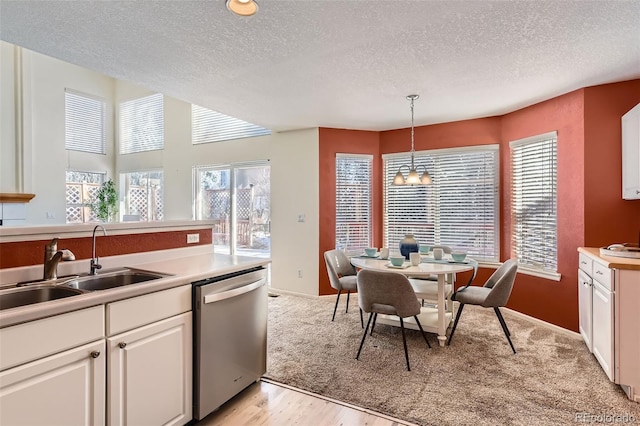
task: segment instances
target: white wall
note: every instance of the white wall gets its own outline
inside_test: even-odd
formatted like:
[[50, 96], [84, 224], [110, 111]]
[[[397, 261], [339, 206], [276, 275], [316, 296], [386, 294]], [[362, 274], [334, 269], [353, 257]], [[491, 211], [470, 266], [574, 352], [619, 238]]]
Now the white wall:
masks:
[[[85, 171], [107, 171], [117, 181], [121, 172], [162, 169], [164, 173], [164, 218], [166, 220], [192, 220], [192, 170], [194, 166], [226, 164], [270, 159], [271, 168], [272, 224], [271, 244], [272, 266], [271, 284], [273, 288], [306, 295], [318, 295], [319, 197], [318, 171], [319, 157], [317, 129], [295, 131], [245, 139], [198, 145], [191, 145], [190, 103], [165, 96], [165, 149], [160, 151], [122, 155], [118, 155], [115, 107], [118, 102], [154, 93], [148, 89], [101, 75], [24, 49], [27, 58], [24, 73], [29, 75], [30, 95], [25, 102], [30, 111], [29, 127], [32, 134], [28, 147], [33, 151], [28, 160], [33, 166], [27, 180], [31, 182], [32, 188], [23, 192], [34, 192], [36, 196], [29, 204], [28, 225], [63, 224], [65, 220], [65, 170], [70, 167]], [[108, 135], [108, 156], [101, 156], [65, 151], [64, 146], [64, 87], [107, 98], [111, 106], [108, 120], [112, 123]], [[11, 146], [16, 140], [5, 129], [5, 116], [3, 112], [2, 123], [2, 169], [16, 162]], [[5, 86], [5, 66], [3, 53], [2, 72], [3, 90]], [[46, 219], [46, 212], [54, 212], [55, 220]], [[305, 214], [305, 222], [298, 222], [298, 214]], [[10, 104], [2, 92], [3, 107]], [[16, 188], [10, 188], [3, 192], [15, 192]], [[302, 278], [298, 277], [298, 270], [302, 271]]]
[[[16, 149], [23, 149], [22, 176], [25, 185], [21, 189], [16, 179], [5, 181], [3, 172], [2, 192], [27, 192], [37, 195], [28, 203], [27, 224], [65, 224], [65, 173], [67, 169], [94, 172], [106, 172], [110, 177], [113, 173], [114, 158], [113, 143], [113, 100], [115, 80], [102, 74], [48, 57], [25, 49], [21, 49], [22, 88], [17, 89], [23, 91], [23, 142], [16, 141], [16, 132], [4, 130], [15, 125], [15, 115], [4, 117], [5, 104], [15, 103], [14, 93], [1, 93], [3, 109], [1, 138], [0, 142], [2, 155], [1, 165], [16, 174], [19, 161], [16, 156]], [[107, 104], [107, 155], [97, 155], [65, 150], [65, 121], [64, 112], [66, 87], [74, 90], [104, 99]], [[15, 58], [5, 54], [7, 43], [3, 43], [2, 88], [17, 84], [13, 74], [5, 73], [5, 61], [10, 59], [13, 64]], [[15, 80], [11, 85], [5, 79]]]

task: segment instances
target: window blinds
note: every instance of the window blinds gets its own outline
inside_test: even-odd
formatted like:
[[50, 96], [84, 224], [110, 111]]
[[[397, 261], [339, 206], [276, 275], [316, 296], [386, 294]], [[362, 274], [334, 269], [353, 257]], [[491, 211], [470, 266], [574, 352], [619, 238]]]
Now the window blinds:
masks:
[[371, 247], [371, 221], [372, 217], [371, 206], [371, 192], [372, 166], [373, 156], [369, 155], [343, 154], [336, 154], [336, 248], [351, 252], [362, 251], [367, 247]]
[[427, 245], [447, 245], [456, 250], [462, 250], [478, 260], [499, 261], [498, 145], [416, 152], [415, 163], [421, 173], [423, 164], [432, 176], [433, 184], [424, 186], [392, 186], [392, 180], [401, 165], [410, 163], [410, 154], [384, 155], [384, 197], [385, 213], [383, 227], [385, 246], [396, 252], [400, 241], [406, 234], [413, 234], [419, 243]]
[[216, 142], [271, 134], [270, 130], [264, 128], [197, 105], [192, 105], [192, 144], [200, 144]]
[[163, 95], [159, 93], [153, 95], [120, 103], [120, 153], [123, 154], [163, 149], [164, 145], [164, 124]]
[[557, 132], [551, 132], [546, 134], [517, 141], [511, 142], [511, 164], [512, 198], [511, 203], [512, 225], [512, 249], [520, 265], [543, 271], [557, 272]]
[[73, 150], [99, 154], [106, 154], [105, 120], [106, 112], [106, 103], [102, 100], [67, 90], [65, 92], [65, 148], [68, 150]]

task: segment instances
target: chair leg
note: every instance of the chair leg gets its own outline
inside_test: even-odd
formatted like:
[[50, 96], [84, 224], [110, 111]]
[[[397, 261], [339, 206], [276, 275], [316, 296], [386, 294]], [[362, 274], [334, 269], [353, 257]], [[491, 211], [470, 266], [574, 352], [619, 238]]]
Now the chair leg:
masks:
[[363, 312], [361, 308], [359, 309], [360, 313], [361, 327], [362, 328], [364, 328], [363, 317]]
[[337, 308], [341, 292], [341, 290], [339, 290], [336, 301], [334, 308], [333, 317], [332, 316], [332, 321], [334, 321]]
[[510, 333], [507, 326], [505, 321], [498, 307], [494, 307], [494, 310], [498, 318], [508, 341], [514, 354], [516, 354], [516, 351], [512, 342], [510, 338]]
[[450, 343], [453, 337], [456, 328], [464, 306], [464, 304], [460, 303], [459, 309], [458, 309], [454, 323], [448, 340], [446, 345], [450, 345]]
[[417, 316], [417, 314], [414, 318], [423, 336], [423, 337], [429, 348], [431, 348], [431, 346], [427, 339], [426, 335]]
[[375, 313], [373, 319], [373, 323], [371, 329], [370, 334], [372, 337], [374, 327], [375, 327], [376, 322], [378, 313]]
[[368, 322], [363, 334], [362, 340], [361, 341], [360, 346], [357, 353], [356, 360], [358, 360], [365, 340], [368, 329], [369, 326], [372, 320], [373, 315], [374, 315], [372, 311], [369, 316]]
[[403, 319], [401, 317], [400, 319], [401, 329], [402, 331], [403, 343], [405, 355], [406, 362], [408, 371], [411, 371], [410, 368], [408, 353], [406, 341], [405, 331]]
[[347, 300], [345, 313], [348, 313], [349, 302], [350, 298], [350, 290], [347, 290]]

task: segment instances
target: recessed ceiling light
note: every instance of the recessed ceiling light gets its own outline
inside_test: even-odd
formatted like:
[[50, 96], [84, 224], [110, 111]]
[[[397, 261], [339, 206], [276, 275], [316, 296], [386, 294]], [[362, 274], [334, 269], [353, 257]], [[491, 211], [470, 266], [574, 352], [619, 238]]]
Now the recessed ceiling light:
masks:
[[234, 13], [241, 16], [250, 16], [255, 14], [258, 10], [258, 3], [254, 0], [226, 0], [226, 5], [229, 10]]

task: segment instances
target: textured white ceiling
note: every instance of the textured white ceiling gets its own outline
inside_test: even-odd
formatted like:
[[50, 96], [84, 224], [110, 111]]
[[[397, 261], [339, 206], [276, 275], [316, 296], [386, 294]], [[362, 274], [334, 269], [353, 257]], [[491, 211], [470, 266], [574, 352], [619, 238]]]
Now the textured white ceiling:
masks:
[[249, 19], [228, 13], [223, 0], [191, 1], [56, 1], [0, 0], [0, 39], [164, 93], [278, 131], [317, 126], [369, 130], [382, 130], [409, 127], [410, 114], [406, 94], [417, 93], [421, 95], [415, 106], [415, 123], [419, 125], [498, 115], [586, 86], [640, 78], [640, 0], [465, 1], [401, 0], [259, 0], [260, 12]]

